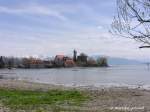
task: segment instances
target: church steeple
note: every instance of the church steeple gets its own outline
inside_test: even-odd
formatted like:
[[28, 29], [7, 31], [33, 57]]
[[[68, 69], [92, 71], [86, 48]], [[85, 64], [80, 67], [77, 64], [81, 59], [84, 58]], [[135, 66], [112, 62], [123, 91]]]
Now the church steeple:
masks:
[[75, 63], [77, 60], [77, 51], [75, 49], [73, 52], [73, 59]]

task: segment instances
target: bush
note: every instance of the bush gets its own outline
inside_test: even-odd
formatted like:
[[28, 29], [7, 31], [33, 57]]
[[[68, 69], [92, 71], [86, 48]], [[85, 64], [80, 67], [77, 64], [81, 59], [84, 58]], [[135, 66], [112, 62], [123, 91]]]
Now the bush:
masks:
[[107, 67], [108, 66], [108, 62], [106, 57], [99, 57], [97, 60], [97, 62], [98, 66], [102, 66]]

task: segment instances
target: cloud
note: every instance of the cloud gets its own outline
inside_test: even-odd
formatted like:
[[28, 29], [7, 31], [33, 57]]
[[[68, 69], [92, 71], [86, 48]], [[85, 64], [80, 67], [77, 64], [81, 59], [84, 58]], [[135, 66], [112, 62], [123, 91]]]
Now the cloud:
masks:
[[[33, 55], [31, 56], [37, 55], [41, 56], [42, 55], [54, 56], [57, 54], [66, 54], [71, 56], [72, 54], [72, 50], [76, 48], [79, 53], [84, 52], [90, 55], [98, 55], [96, 54], [117, 57], [125, 57], [131, 59], [137, 59], [141, 60], [143, 57], [147, 58], [149, 54], [146, 50], [141, 52], [138, 48], [138, 44], [134, 41], [119, 37], [120, 38], [114, 38], [108, 33], [103, 33], [97, 32], [90, 31], [87, 29], [88, 30], [66, 33], [67, 32], [52, 35], [48, 33], [47, 34], [43, 33], [35, 34], [25, 34], [27, 33], [22, 34], [21, 38], [20, 39], [20, 34], [16, 33], [14, 33], [4, 32], [8, 34], [7, 35], [2, 33], [0, 34], [0, 38], [5, 36], [5, 39], [3, 39], [3, 42], [0, 42], [2, 47], [0, 49], [2, 54], [8, 56], [12, 55], [17, 56], [24, 56]], [[5, 52], [5, 51], [9, 51], [10, 52]]]
[[59, 12], [55, 10], [51, 9], [50, 8], [39, 5], [28, 5], [30, 6], [23, 7], [19, 7], [11, 8], [13, 7], [0, 6], [0, 13], [15, 14], [20, 14], [22, 15], [27, 14], [31, 15], [29, 14], [34, 15], [49, 16], [52, 16], [57, 18], [61, 20], [67, 20], [67, 18]]
[[83, 0], [81, 3], [81, 0], [76, 1], [64, 2], [66, 0], [61, 0], [61, 3], [59, 2], [52, 3], [51, 0], [46, 0], [50, 3], [42, 3], [46, 1], [43, 0], [41, 4], [36, 2], [32, 2], [27, 5], [21, 5], [17, 4], [14, 6], [10, 6], [12, 5], [7, 6], [1, 5], [0, 8], [0, 40], [1, 38], [0, 45], [1, 45], [0, 50], [0, 55], [15, 56], [40, 55], [44, 55], [53, 56], [60, 53], [72, 55], [72, 49], [77, 49], [79, 53], [84, 52], [90, 55], [97, 54], [118, 57], [122, 57], [138, 59], [142, 59], [142, 57], [148, 57], [149, 55], [147, 51], [145, 50], [140, 51], [138, 48], [139, 44], [131, 40], [126, 39], [121, 37], [116, 38], [109, 34], [107, 29], [112, 20], [111, 16], [114, 9], [113, 3], [112, 1], [94, 0], [91, 3], [91, 0]]

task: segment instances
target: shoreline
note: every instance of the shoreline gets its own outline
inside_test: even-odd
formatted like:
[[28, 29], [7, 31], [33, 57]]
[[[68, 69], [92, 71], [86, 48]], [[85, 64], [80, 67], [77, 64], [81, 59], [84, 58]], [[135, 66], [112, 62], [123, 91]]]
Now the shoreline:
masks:
[[135, 85], [128, 84], [120, 83], [122, 84], [116, 83], [102, 83], [90, 85], [74, 84], [75, 83], [69, 84], [60, 84], [50, 83], [46, 83], [39, 81], [32, 81], [32, 82], [29, 80], [24, 80], [13, 77], [0, 75], [0, 88], [2, 84], [3, 85], [6, 86], [13, 85], [15, 87], [17, 87], [19, 85], [29, 86], [30, 85], [39, 85], [43, 87], [44, 86], [49, 87], [47, 86], [52, 87], [56, 87], [56, 88], [60, 87], [67, 88], [71, 89], [69, 88], [82, 89], [96, 90], [103, 89], [116, 88], [125, 89], [123, 88], [130, 89], [145, 90], [146, 90], [150, 91], [150, 85], [141, 85], [143, 84]]
[[70, 89], [83, 90], [83, 91], [86, 90], [92, 91], [93, 90], [106, 90], [104, 89], [109, 90], [111, 89], [116, 90], [114, 89], [121, 90], [130, 90], [145, 91], [150, 92], [150, 90], [149, 89], [141, 88], [143, 87], [134, 86], [136, 87], [122, 86], [116, 86], [112, 85], [108, 86], [101, 85], [103, 86], [92, 86], [94, 85], [88, 86], [67, 86], [59, 84], [49, 84], [37, 82], [32, 82], [24, 80], [10, 79], [0, 79], [0, 88], [16, 89], [31, 90], [45, 90], [43, 91], [54, 89], [60, 89], [64, 90], [62, 89], [66, 90]]
[[[110, 108], [113, 109], [116, 107], [120, 107], [124, 108], [126, 107], [130, 108], [137, 107], [137, 108], [144, 107], [143, 110], [136, 110], [136, 112], [145, 112], [149, 110], [150, 112], [150, 90], [142, 89], [138, 88], [134, 88], [120, 87], [101, 88], [85, 87], [67, 87], [60, 85], [45, 84], [28, 82], [26, 81], [13, 80], [9, 79], [0, 79], [0, 88], [16, 90], [24, 90], [41, 91], [58, 90], [75, 90], [87, 93], [90, 97], [91, 97], [89, 101], [84, 103], [83, 106], [75, 107], [70, 107], [72, 108], [76, 108], [80, 110], [87, 110], [85, 111], [80, 111], [83, 112], [102, 112], [98, 110], [108, 110], [109, 108], [109, 111], [101, 111], [104, 112], [119, 112], [121, 111], [114, 110], [110, 110]], [[69, 107], [64, 107], [62, 106], [64, 108], [71, 108]], [[1, 112], [3, 112], [4, 111], [0, 111]], [[70, 111], [68, 112], [73, 112], [71, 111]], [[125, 112], [123, 111], [122, 111], [120, 112]], [[61, 108], [61, 105], [59, 105], [60, 106]], [[129, 112], [128, 110], [127, 112]]]

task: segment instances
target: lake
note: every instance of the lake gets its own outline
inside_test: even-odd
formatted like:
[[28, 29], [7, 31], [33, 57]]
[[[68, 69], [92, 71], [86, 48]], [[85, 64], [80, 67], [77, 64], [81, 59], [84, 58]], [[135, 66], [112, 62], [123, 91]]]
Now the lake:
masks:
[[149, 71], [146, 65], [126, 65], [123, 66], [113, 66], [106, 68], [69, 68], [49, 69], [12, 69], [14, 70], [2, 69], [0, 71], [0, 75], [1, 77], [14, 79], [30, 81], [30, 82], [34, 82], [50, 84], [62, 85], [69, 86], [93, 86], [97, 87], [108, 86], [131, 86], [129, 87], [139, 86], [150, 87], [150, 69]]

